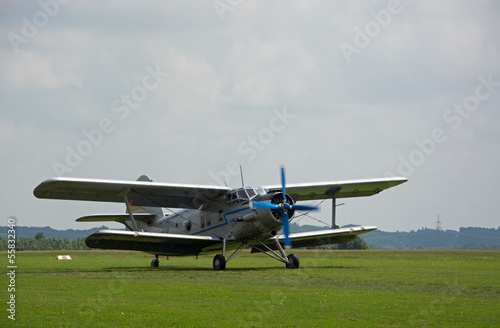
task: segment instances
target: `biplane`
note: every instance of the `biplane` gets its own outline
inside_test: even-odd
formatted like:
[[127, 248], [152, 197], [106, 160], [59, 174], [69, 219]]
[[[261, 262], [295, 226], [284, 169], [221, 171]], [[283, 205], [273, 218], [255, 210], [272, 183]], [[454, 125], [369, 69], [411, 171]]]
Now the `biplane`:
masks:
[[[122, 203], [126, 206], [126, 213], [93, 215], [78, 218], [77, 222], [119, 222], [125, 226], [125, 230], [100, 230], [88, 236], [85, 242], [91, 248], [141, 251], [153, 254], [152, 267], [159, 267], [159, 256], [181, 256], [207, 254], [215, 254], [213, 261], [213, 270], [225, 270], [226, 264], [243, 251], [250, 248], [252, 253], [263, 253], [285, 264], [286, 268], [299, 269], [299, 258], [294, 254], [285, 253], [292, 247], [304, 247], [346, 243], [361, 234], [376, 230], [376, 226], [366, 226], [339, 228], [336, 223], [336, 200], [342, 198], [371, 196], [408, 181], [401, 177], [311, 183], [285, 184], [285, 169], [281, 167], [281, 184], [256, 187], [243, 187], [234, 189], [224, 186], [178, 184], [154, 182], [144, 174], [136, 181], [126, 181], [68, 178], [59, 177], [46, 180], [35, 188], [34, 195], [38, 198]], [[305, 201], [325, 200], [332, 199], [332, 223], [330, 229], [310, 232], [290, 233], [289, 224], [297, 213], [317, 210], [316, 206], [299, 204]]]

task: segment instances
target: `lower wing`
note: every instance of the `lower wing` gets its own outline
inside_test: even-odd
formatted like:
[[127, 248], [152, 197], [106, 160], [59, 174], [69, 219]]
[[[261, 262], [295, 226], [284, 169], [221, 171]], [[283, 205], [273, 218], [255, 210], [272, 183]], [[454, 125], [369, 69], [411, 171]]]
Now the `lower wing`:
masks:
[[[140, 251], [162, 255], [178, 256], [205, 253], [210, 253], [216, 251], [220, 251], [222, 243], [220, 238], [208, 236], [198, 236], [179, 234], [159, 233], [117, 230], [102, 230], [94, 233], [87, 237], [85, 241], [88, 247], [92, 248], [126, 250]], [[319, 246], [333, 244], [346, 243], [350, 241], [358, 235], [378, 229], [372, 225], [366, 227], [358, 227], [323, 230], [310, 232], [296, 233], [290, 235], [291, 240], [294, 247], [302, 247]], [[277, 249], [274, 240], [275, 237], [282, 245], [284, 242], [284, 235], [279, 235], [262, 242], [272, 249]], [[236, 248], [237, 242], [232, 242], [227, 244], [227, 250]], [[252, 248], [252, 252], [261, 252], [256, 248]]]
[[[289, 236], [292, 242], [293, 248], [307, 247], [320, 246], [334, 244], [346, 243], [350, 241], [360, 234], [366, 233], [378, 229], [374, 226], [368, 226], [355, 227], [338, 229], [332, 229], [308, 232], [294, 233]], [[277, 249], [274, 241], [271, 239], [264, 243], [272, 249]], [[278, 241], [283, 245], [285, 237], [283, 234], [272, 238], [278, 238]], [[257, 249], [253, 248], [251, 252], [261, 252]]]
[[193, 254], [196, 255], [209, 248], [213, 247], [220, 248], [221, 242], [219, 238], [207, 236], [197, 236], [176, 234], [113, 230], [102, 230], [92, 234], [86, 238], [85, 243], [91, 248], [129, 250], [142, 251], [162, 255], [176, 256]]

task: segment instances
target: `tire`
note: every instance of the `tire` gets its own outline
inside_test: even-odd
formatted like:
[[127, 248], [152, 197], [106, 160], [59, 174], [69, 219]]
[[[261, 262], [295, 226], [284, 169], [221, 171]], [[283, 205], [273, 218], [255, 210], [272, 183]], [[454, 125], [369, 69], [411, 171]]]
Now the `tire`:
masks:
[[286, 267], [289, 269], [298, 269], [299, 267], [299, 258], [294, 254], [290, 254], [287, 256], [289, 263], [286, 264]]
[[216, 272], [217, 271], [225, 270], [226, 265], [226, 261], [224, 256], [222, 254], [218, 254], [214, 257], [213, 264], [213, 268]]

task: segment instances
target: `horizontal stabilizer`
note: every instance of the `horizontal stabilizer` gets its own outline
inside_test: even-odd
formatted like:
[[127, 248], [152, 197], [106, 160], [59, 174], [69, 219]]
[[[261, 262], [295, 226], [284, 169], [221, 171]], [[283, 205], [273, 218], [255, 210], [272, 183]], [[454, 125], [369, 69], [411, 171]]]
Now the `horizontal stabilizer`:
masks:
[[[130, 219], [128, 214], [104, 214], [102, 215], [93, 215], [81, 217], [76, 220], [78, 222], [117, 222], [125, 224], [125, 220], [129, 220]], [[141, 221], [145, 223], [150, 224], [156, 216], [155, 214], [145, 213], [134, 213], [133, 216], [136, 221]]]

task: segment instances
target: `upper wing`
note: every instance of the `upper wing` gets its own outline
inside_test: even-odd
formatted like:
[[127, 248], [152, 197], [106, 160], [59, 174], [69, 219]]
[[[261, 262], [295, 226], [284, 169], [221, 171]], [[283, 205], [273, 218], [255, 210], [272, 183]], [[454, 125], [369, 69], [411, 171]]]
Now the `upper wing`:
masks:
[[177, 234], [144, 232], [113, 230], [102, 230], [94, 233], [87, 237], [85, 241], [87, 245], [92, 248], [130, 250], [141, 251], [172, 256], [181, 255], [198, 254], [205, 249], [216, 246], [220, 249], [221, 242], [219, 238], [207, 236], [197, 236]]
[[[333, 197], [338, 189], [337, 198], [370, 196], [379, 193], [384, 190], [401, 184], [407, 181], [407, 179], [402, 177], [394, 177], [392, 178], [369, 179], [361, 180], [352, 180], [331, 182], [309, 183], [294, 184], [286, 185], [287, 193], [297, 201], [302, 201], [324, 199], [329, 199]], [[264, 187], [270, 190], [281, 190], [281, 186], [277, 185]]]
[[224, 196], [231, 189], [228, 187], [197, 185], [169, 184], [144, 181], [125, 181], [71, 178], [54, 178], [45, 181], [35, 188], [34, 195], [39, 198], [77, 200], [112, 202], [124, 202], [124, 195], [130, 201], [132, 201], [132, 205], [158, 207], [187, 208], [196, 209], [208, 201], [214, 200], [219, 197]]
[[[358, 235], [376, 230], [377, 228], [373, 226], [362, 227], [357, 227], [337, 229], [332, 229], [308, 232], [297, 233], [293, 233], [289, 236], [292, 242], [293, 249], [294, 248], [329, 245], [330, 244], [335, 244], [346, 243], [352, 240]], [[269, 248], [276, 250], [276, 246], [272, 238], [271, 238], [264, 242]], [[279, 235], [273, 238], [278, 238], [278, 241], [282, 244], [284, 243], [285, 235]], [[262, 252], [258, 247], [253, 247], [251, 252]]]

